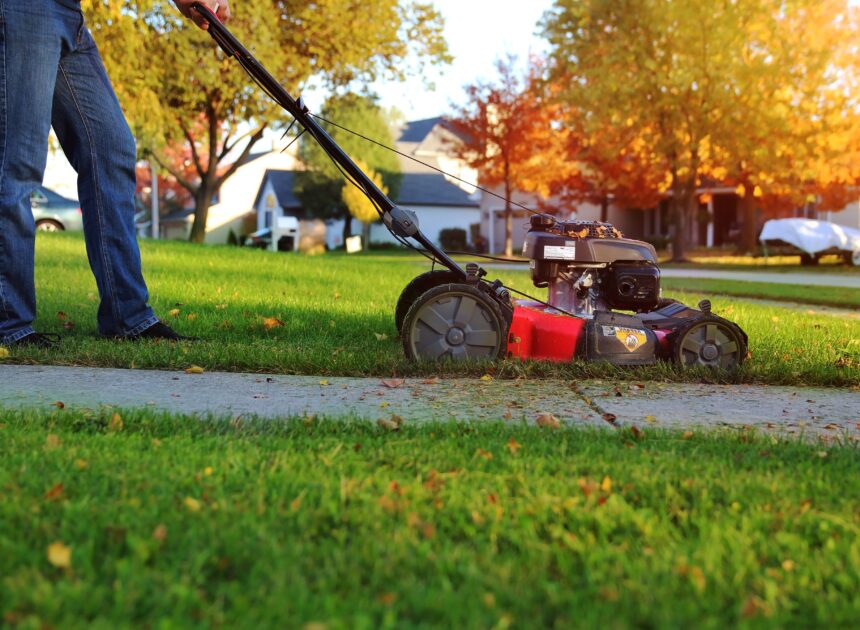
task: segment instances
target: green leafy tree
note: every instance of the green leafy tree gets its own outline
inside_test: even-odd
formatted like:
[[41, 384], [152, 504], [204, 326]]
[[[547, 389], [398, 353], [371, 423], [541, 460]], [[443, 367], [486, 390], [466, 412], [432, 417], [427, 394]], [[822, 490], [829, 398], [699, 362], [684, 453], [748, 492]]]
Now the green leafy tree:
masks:
[[[344, 239], [351, 233], [351, 214], [343, 196], [344, 187], [348, 185], [339, 169], [313, 140], [303, 140], [298, 154], [308, 169], [297, 173], [294, 193], [311, 216], [324, 219], [345, 219]], [[321, 117], [391, 147], [394, 141], [390, 119], [372, 96], [349, 93], [330, 97], [321, 109]], [[322, 123], [327, 131], [346, 153], [370, 172], [377, 173], [391, 197], [397, 198], [402, 177], [399, 159], [394, 153], [335, 126]]]
[[[204, 240], [209, 204], [223, 182], [236, 171], [269, 127], [287, 124], [287, 115], [256, 88], [234, 61], [224, 55], [209, 36], [180, 15], [167, 0], [84, 0], [82, 4], [143, 155], [153, 158], [194, 196], [196, 206], [191, 241]], [[300, 0], [244, 0], [234, 5], [230, 28], [286, 87], [294, 92], [303, 83], [314, 77], [333, 86], [372, 80], [380, 76], [401, 78], [426, 64], [448, 61], [440, 14], [429, 4], [408, 0], [378, 0], [370, 3], [351, 0], [332, 0], [310, 3]], [[169, 159], [165, 147], [187, 146], [193, 168], [193, 177]]]

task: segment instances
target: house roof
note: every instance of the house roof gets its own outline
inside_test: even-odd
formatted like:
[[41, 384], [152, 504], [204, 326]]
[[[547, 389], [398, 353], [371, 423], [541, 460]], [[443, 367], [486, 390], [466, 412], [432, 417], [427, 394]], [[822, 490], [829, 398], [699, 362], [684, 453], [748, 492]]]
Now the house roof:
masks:
[[399, 142], [422, 143], [437, 125], [445, 121], [441, 116], [432, 118], [407, 122], [400, 135], [397, 141]]
[[301, 203], [294, 193], [295, 175], [295, 171], [273, 170], [266, 170], [263, 181], [254, 204], [255, 207], [259, 205], [260, 197], [262, 194], [267, 180], [271, 182], [279, 205], [284, 208], [297, 209], [302, 207]]
[[455, 206], [478, 207], [480, 204], [461, 188], [447, 180], [444, 176], [438, 173], [404, 173], [396, 203], [403, 205]]

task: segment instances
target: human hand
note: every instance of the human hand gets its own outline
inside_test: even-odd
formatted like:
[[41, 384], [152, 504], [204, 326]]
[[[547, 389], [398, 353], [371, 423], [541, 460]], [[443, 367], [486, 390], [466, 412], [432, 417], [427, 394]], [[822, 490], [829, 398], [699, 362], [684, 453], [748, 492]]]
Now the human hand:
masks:
[[178, 10], [185, 16], [191, 19], [203, 30], [208, 30], [209, 24], [197, 10], [192, 8], [195, 3], [199, 2], [208, 8], [223, 22], [227, 22], [231, 18], [231, 14], [229, 4], [229, 0], [174, 0]]

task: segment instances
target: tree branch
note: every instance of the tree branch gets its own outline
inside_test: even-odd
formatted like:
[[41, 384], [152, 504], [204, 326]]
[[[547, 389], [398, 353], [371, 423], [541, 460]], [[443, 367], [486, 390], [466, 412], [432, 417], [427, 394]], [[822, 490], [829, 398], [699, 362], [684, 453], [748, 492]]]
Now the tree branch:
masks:
[[265, 123], [260, 127], [251, 135], [247, 144], [239, 157], [218, 180], [218, 184], [219, 186], [231, 176], [235, 173], [237, 169], [243, 165], [253, 147], [262, 137], [265, 130], [268, 126], [268, 123]]
[[195, 186], [178, 172], [179, 171], [170, 166], [167, 161], [161, 158], [155, 150], [150, 153], [157, 163], [164, 169], [184, 188], [194, 195], [197, 191], [198, 187]]
[[205, 172], [202, 166], [193, 136], [180, 118], [177, 122], [190, 145], [192, 158], [197, 172], [201, 179], [203, 178]]

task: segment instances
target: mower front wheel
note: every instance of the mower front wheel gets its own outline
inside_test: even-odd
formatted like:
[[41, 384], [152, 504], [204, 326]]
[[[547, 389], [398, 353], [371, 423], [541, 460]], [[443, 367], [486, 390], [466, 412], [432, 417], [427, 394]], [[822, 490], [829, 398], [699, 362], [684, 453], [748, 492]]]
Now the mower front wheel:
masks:
[[709, 317], [694, 322], [679, 330], [676, 335], [673, 351], [675, 363], [682, 367], [690, 367], [701, 366], [728, 371], [736, 370], [745, 360], [747, 352], [747, 342], [744, 334], [739, 327], [722, 319]]
[[405, 316], [401, 333], [405, 355], [411, 360], [437, 360], [442, 359], [465, 360], [492, 360], [505, 356], [507, 347], [508, 324], [498, 303], [489, 295], [475, 286], [461, 283], [452, 283], [435, 287], [422, 294], [412, 305]]
[[402, 333], [402, 328], [405, 317], [410, 308], [417, 299], [431, 288], [445, 284], [455, 283], [463, 279], [452, 271], [436, 269], [420, 274], [411, 280], [402, 291], [398, 300], [395, 311], [395, 323], [397, 331]]

